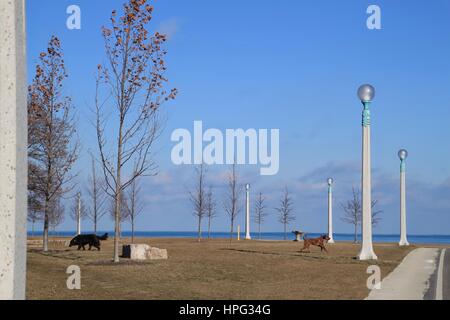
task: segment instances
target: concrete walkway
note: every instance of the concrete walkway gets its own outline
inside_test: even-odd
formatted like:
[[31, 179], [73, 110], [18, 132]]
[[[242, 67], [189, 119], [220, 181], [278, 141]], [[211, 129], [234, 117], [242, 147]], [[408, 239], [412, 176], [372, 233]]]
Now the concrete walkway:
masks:
[[[441, 250], [430, 248], [419, 248], [409, 253], [398, 267], [390, 274], [382, 280], [381, 289], [377, 290], [372, 290], [366, 300], [423, 300], [428, 291], [433, 290], [430, 280], [434, 274], [438, 271], [441, 258]], [[443, 284], [436, 283], [436, 288]]]
[[444, 249], [444, 257], [443, 262], [444, 260], [444, 266], [441, 274], [442, 278], [442, 299], [445, 300], [450, 300], [450, 250], [446, 249], [445, 251]]

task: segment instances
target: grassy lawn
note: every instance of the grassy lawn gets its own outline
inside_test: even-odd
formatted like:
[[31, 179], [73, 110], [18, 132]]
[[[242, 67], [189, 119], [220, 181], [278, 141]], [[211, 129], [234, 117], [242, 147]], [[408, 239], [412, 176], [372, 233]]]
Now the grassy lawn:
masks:
[[[375, 251], [379, 258], [377, 262], [358, 261], [354, 259], [361, 246], [349, 243], [340, 243], [328, 246], [329, 254], [321, 253], [319, 248], [313, 248], [310, 253], [300, 253], [301, 244], [290, 241], [235, 241], [230, 244], [229, 240], [206, 240], [199, 243], [193, 239], [138, 239], [137, 242], [168, 250], [169, 259], [164, 261], [133, 262], [124, 260], [118, 265], [111, 264], [112, 250], [112, 239], [103, 243], [102, 251], [78, 251], [74, 248], [55, 249], [45, 254], [38, 249], [28, 248], [27, 299], [223, 299], [296, 299], [364, 299], [368, 294], [366, 283], [368, 276], [366, 270], [369, 265], [376, 264], [380, 266], [383, 278], [390, 273], [414, 247], [400, 248], [394, 244], [375, 244]], [[67, 275], [66, 270], [69, 265], [78, 265], [81, 269], [81, 277], [82, 289], [71, 291], [66, 288]], [[127, 243], [130, 239], [123, 239], [123, 243]]]

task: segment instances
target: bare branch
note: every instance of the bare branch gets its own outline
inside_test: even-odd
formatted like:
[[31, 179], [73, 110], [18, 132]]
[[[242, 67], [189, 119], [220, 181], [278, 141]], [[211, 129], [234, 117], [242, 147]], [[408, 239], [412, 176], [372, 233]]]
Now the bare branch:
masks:
[[289, 188], [285, 187], [282, 197], [280, 201], [279, 207], [275, 208], [279, 215], [279, 222], [283, 224], [284, 228], [284, 240], [288, 239], [287, 238], [287, 227], [291, 222], [295, 221], [295, 216], [292, 214], [293, 210], [293, 202], [288, 189]]

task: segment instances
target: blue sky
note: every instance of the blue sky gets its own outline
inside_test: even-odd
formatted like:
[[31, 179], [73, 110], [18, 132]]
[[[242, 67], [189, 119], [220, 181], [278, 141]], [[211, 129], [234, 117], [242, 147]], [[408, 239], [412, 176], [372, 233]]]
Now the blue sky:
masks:
[[[193, 168], [189, 166], [177, 167], [172, 164], [170, 134], [177, 128], [192, 129], [194, 120], [202, 120], [205, 128], [255, 128], [280, 129], [280, 173], [272, 177], [260, 177], [258, 166], [239, 166], [241, 183], [250, 182], [254, 192], [262, 191], [268, 195], [270, 208], [276, 206], [282, 188], [287, 185], [293, 194], [297, 219], [291, 228], [315, 232], [325, 232], [327, 223], [326, 202], [326, 177], [335, 177], [335, 232], [351, 232], [352, 228], [338, 219], [342, 214], [339, 203], [349, 199], [352, 186], [359, 186], [361, 150], [361, 105], [356, 96], [356, 90], [360, 84], [368, 82], [376, 87], [377, 95], [372, 108], [372, 134], [373, 194], [383, 212], [383, 220], [375, 233], [399, 233], [399, 162], [396, 152], [403, 147], [409, 149], [408, 170], [408, 229], [411, 234], [450, 234], [450, 151], [448, 147], [450, 106], [450, 3], [446, 0], [424, 1], [300, 1], [296, 0], [264, 1], [249, 0], [209, 1], [157, 0], [153, 1], [155, 8], [152, 28], [169, 34], [167, 65], [169, 69], [167, 76], [180, 93], [176, 100], [165, 106], [165, 113], [168, 119], [165, 131], [158, 143], [156, 159], [160, 167], [160, 176], [141, 180], [147, 210], [139, 219], [137, 230], [195, 230], [195, 222], [186, 192], [193, 185]], [[84, 151], [75, 169], [80, 172], [79, 183], [85, 189], [89, 160], [86, 150], [95, 148], [95, 130], [89, 123], [93, 99], [94, 75], [97, 64], [105, 61], [100, 27], [108, 24], [110, 12], [121, 7], [123, 0], [57, 0], [28, 0], [28, 44], [29, 74], [30, 78], [39, 54], [45, 47], [52, 33], [61, 38], [69, 75], [66, 85], [66, 94], [72, 96], [79, 120], [79, 131]], [[209, 177], [220, 203], [224, 192], [226, 167], [210, 167]], [[372, 4], [380, 5], [382, 15], [382, 30], [369, 30], [366, 26], [366, 8]], [[66, 8], [73, 4], [79, 5], [82, 12], [82, 30], [66, 29]], [[214, 231], [228, 230], [228, 219], [219, 204], [220, 215], [214, 223]], [[267, 231], [282, 231], [273, 211], [263, 228]], [[60, 230], [73, 230], [76, 224], [67, 217]], [[106, 217], [101, 223], [101, 229], [112, 229], [112, 222]], [[84, 227], [89, 230], [90, 223], [86, 220]], [[240, 224], [244, 225], [244, 217], [241, 213]]]

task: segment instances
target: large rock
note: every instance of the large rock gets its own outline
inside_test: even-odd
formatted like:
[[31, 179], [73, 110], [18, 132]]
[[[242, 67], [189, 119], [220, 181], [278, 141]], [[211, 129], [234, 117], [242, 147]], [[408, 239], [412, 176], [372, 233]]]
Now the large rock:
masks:
[[161, 249], [150, 246], [146, 244], [133, 244], [129, 245], [123, 245], [122, 257], [134, 260], [155, 260], [168, 259], [168, 254], [166, 249]]
[[168, 259], [168, 254], [166, 249], [161, 249], [153, 247], [151, 247], [150, 250], [147, 251], [147, 259], [152, 260]]
[[146, 260], [147, 254], [146, 254], [149, 249], [150, 251], [150, 246], [145, 244], [134, 244], [130, 245], [123, 245], [123, 248], [122, 255], [124, 258], [128, 258], [132, 260]]

